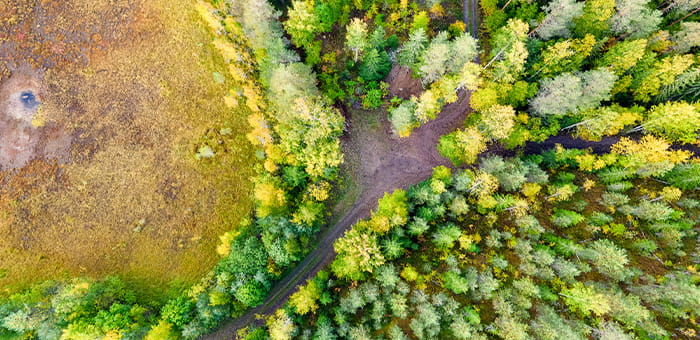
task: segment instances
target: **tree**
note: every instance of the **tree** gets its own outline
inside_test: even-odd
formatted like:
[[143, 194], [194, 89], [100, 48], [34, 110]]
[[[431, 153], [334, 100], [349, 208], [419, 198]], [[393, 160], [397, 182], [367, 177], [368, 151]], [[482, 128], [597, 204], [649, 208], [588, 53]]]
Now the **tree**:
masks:
[[654, 96], [658, 95], [662, 86], [666, 86], [672, 84], [676, 79], [680, 75], [690, 67], [694, 62], [694, 56], [690, 54], [684, 55], [672, 55], [655, 62], [653, 66], [644, 72], [642, 72], [635, 77], [633, 84], [633, 92], [635, 100], [645, 102], [649, 102]]
[[690, 152], [682, 150], [669, 150], [670, 145], [664, 140], [650, 135], [645, 135], [638, 143], [627, 138], [621, 138], [619, 142], [612, 146], [611, 152], [621, 156], [620, 164], [634, 170], [641, 177], [660, 176], [673, 169], [674, 165], [681, 163], [690, 157]]
[[420, 62], [419, 73], [422, 79], [423, 84], [429, 84], [440, 78], [448, 69], [448, 62], [452, 59], [450, 45], [446, 31], [441, 31], [430, 43], [420, 57]]
[[576, 131], [576, 136], [586, 140], [599, 141], [605, 136], [616, 135], [626, 126], [633, 124], [641, 120], [641, 115], [637, 109], [631, 109], [622, 107], [618, 105], [612, 105], [584, 111], [581, 114], [581, 122], [574, 124]]
[[535, 98], [530, 101], [530, 105], [534, 113], [541, 116], [554, 116], [556, 117], [597, 107], [601, 102], [610, 98], [610, 92], [617, 77], [612, 72], [605, 70], [592, 70], [582, 73], [578, 76], [568, 73], [562, 74], [554, 78], [542, 80], [540, 90]]
[[609, 21], [611, 30], [618, 35], [625, 34], [629, 34], [631, 38], [642, 38], [657, 30], [658, 25], [662, 22], [661, 12], [650, 7], [649, 0], [616, 0], [616, 6], [617, 12]]
[[[302, 63], [292, 63], [290, 64], [281, 64], [271, 70], [270, 81], [267, 92], [272, 108], [280, 114], [284, 114], [292, 110], [296, 103], [297, 99], [304, 97], [313, 97], [319, 95], [314, 74], [310, 67]], [[278, 122], [294, 118], [287, 116], [275, 116]]]
[[479, 125], [480, 130], [484, 133], [485, 136], [495, 139], [504, 139], [508, 137], [513, 130], [515, 123], [515, 111], [512, 106], [504, 105], [493, 105], [481, 113], [481, 118]]
[[478, 41], [468, 34], [461, 34], [454, 39], [450, 44], [450, 57], [448, 61], [448, 72], [453, 73], [457, 73], [462, 71], [466, 64], [471, 63], [477, 55], [478, 51]]
[[388, 54], [383, 49], [381, 50], [371, 48], [365, 53], [359, 70], [359, 74], [364, 80], [369, 82], [381, 80], [386, 77], [391, 69], [391, 63]]
[[293, 0], [292, 5], [288, 12], [288, 18], [284, 25], [287, 32], [291, 37], [292, 43], [299, 47], [307, 47], [313, 40], [315, 38], [316, 32], [320, 24], [319, 18], [315, 12], [313, 1], [305, 0]]
[[293, 321], [284, 309], [278, 309], [274, 315], [270, 316], [267, 320], [267, 324], [269, 332], [270, 338], [273, 340], [291, 340], [297, 331], [296, 326]]
[[461, 164], [472, 164], [476, 161], [478, 154], [486, 149], [486, 141], [483, 135], [474, 127], [470, 127], [463, 130], [458, 130], [452, 133], [442, 136], [439, 141], [438, 150], [443, 157], [450, 159], [455, 166], [459, 166]]
[[677, 53], [685, 53], [689, 52], [692, 48], [700, 46], [700, 23], [696, 22], [685, 22], [681, 23], [681, 28], [682, 29], [672, 35], [672, 39], [675, 43], [673, 50]]
[[372, 229], [381, 234], [385, 234], [393, 227], [403, 226], [407, 223], [408, 211], [406, 192], [400, 189], [398, 189], [390, 194], [385, 192], [384, 196], [378, 201], [378, 207], [376, 211], [372, 213], [372, 217], [369, 224]]
[[597, 240], [589, 247], [596, 253], [593, 259], [593, 263], [596, 269], [602, 274], [616, 281], [621, 281], [628, 277], [628, 271], [625, 267], [629, 262], [627, 255], [625, 250], [617, 246], [609, 240], [605, 239]]
[[573, 72], [579, 70], [588, 56], [590, 55], [596, 43], [596, 38], [592, 35], [587, 35], [580, 39], [569, 39], [555, 43], [546, 47], [540, 54], [541, 61], [533, 65], [532, 69], [538, 75], [545, 77], [565, 72]]
[[453, 224], [448, 224], [438, 229], [433, 235], [433, 242], [438, 249], [449, 250], [459, 238], [461, 234], [460, 228]]
[[368, 45], [367, 28], [367, 24], [359, 18], [353, 18], [350, 23], [346, 27], [346, 45], [354, 54], [353, 58], [355, 62], [359, 61], [361, 54], [364, 52]]
[[472, 287], [475, 282], [471, 282], [465, 278], [462, 277], [458, 274], [452, 271], [447, 271], [442, 275], [443, 282], [443, 286], [451, 291], [456, 294], [463, 294], [469, 291]]
[[589, 0], [584, 3], [582, 15], [573, 19], [573, 24], [572, 31], [579, 36], [583, 36], [587, 34], [591, 34], [599, 38], [606, 32], [609, 30], [608, 20], [615, 14], [615, 0]]
[[564, 301], [571, 310], [585, 316], [591, 315], [600, 316], [607, 314], [611, 309], [610, 303], [606, 295], [599, 292], [590, 285], [585, 285], [581, 282], [577, 282], [572, 287], [563, 289], [560, 295], [564, 296]]
[[676, 141], [684, 143], [691, 143], [697, 141], [698, 130], [700, 130], [700, 111], [693, 105], [683, 102], [668, 102], [652, 107], [649, 111], [646, 122], [640, 125], [647, 131], [653, 134], [661, 136], [671, 141]]
[[399, 64], [410, 68], [417, 73], [419, 65], [419, 59], [428, 45], [428, 38], [424, 29], [420, 28], [410, 33], [408, 41], [401, 48], [397, 55], [397, 60]]
[[598, 67], [609, 67], [616, 75], [621, 75], [633, 67], [644, 57], [648, 40], [646, 39], [637, 39], [635, 40], [626, 40], [615, 44], [599, 59], [595, 62]]
[[574, 0], [555, 0], [550, 2], [543, 8], [547, 13], [545, 18], [536, 30], [537, 34], [544, 40], [560, 37], [568, 37], [570, 33], [569, 28], [572, 24], [572, 19], [583, 14], [584, 3], [578, 2]]
[[490, 73], [494, 80], [508, 83], [515, 82], [525, 69], [525, 64], [528, 56], [528, 52], [525, 45], [525, 41], [528, 35], [529, 25], [518, 19], [510, 19], [505, 26], [501, 27], [493, 36], [492, 45], [491, 59], [484, 68], [488, 69], [491, 64], [493, 64], [493, 68]]
[[340, 278], [357, 279], [363, 277], [366, 272], [372, 273], [373, 269], [383, 264], [384, 259], [375, 233], [369, 233], [356, 225], [345, 233], [343, 237], [337, 240], [334, 244], [334, 248], [338, 254], [331, 266], [334, 273]]
[[289, 301], [290, 306], [294, 309], [296, 313], [303, 316], [309, 312], [314, 312], [319, 308], [317, 302], [323, 291], [321, 286], [313, 279], [308, 280], [306, 285], [301, 286], [298, 291], [290, 296]]
[[667, 173], [664, 179], [669, 182], [674, 186], [680, 188], [684, 190], [697, 190], [700, 186], [700, 164], [679, 164], [674, 167], [671, 171]]
[[415, 117], [415, 112], [417, 105], [414, 100], [408, 100], [402, 102], [398, 107], [391, 110], [390, 112], [389, 119], [392, 125], [394, 132], [400, 137], [406, 137], [410, 135], [411, 130], [417, 126], [418, 124]]

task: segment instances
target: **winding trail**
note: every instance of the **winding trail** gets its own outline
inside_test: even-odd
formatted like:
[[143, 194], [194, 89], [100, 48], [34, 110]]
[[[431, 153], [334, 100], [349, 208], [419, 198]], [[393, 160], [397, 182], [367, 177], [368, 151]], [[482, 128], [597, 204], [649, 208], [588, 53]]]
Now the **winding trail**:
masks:
[[[328, 221], [338, 221], [327, 226], [319, 237], [317, 247], [292, 269], [272, 288], [270, 294], [263, 303], [240, 317], [222, 325], [217, 331], [202, 338], [208, 340], [223, 340], [236, 339], [238, 330], [250, 325], [261, 325], [265, 322], [262, 317], [273, 313], [284, 304], [297, 288], [333, 261], [335, 254], [333, 243], [357, 221], [368, 217], [377, 204], [377, 200], [386, 192], [416, 184], [430, 177], [433, 168], [441, 165], [454, 168], [449, 161], [438, 154], [436, 146], [441, 136], [464, 126], [464, 121], [469, 111], [469, 93], [461, 91], [457, 102], [447, 105], [435, 120], [429, 122], [414, 130], [410, 137], [400, 139], [394, 135], [384, 113], [345, 109], [349, 129], [343, 139], [343, 148], [349, 173], [353, 175], [358, 186], [359, 194], [352, 205], [342, 200], [332, 209], [333, 215]], [[620, 137], [606, 137], [600, 142], [588, 142], [568, 136], [554, 136], [541, 143], [528, 143], [523, 150], [527, 154], [536, 153], [553, 148], [557, 143], [567, 148], [592, 149], [594, 153], [606, 153]], [[478, 25], [476, 0], [464, 0], [464, 23], [470, 22], [472, 35], [476, 36]], [[513, 154], [498, 145], [493, 145], [485, 154]], [[690, 147], [696, 155], [700, 154], [700, 148]]]

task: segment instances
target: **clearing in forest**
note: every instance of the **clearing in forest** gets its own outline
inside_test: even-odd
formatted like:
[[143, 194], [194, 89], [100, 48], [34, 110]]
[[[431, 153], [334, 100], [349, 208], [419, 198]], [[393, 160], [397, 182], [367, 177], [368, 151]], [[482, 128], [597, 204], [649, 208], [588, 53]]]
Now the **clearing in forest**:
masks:
[[6, 287], [5, 294], [41, 280], [80, 276], [99, 277], [116, 274], [150, 292], [165, 292], [168, 284], [191, 284], [216, 263], [217, 236], [237, 226], [242, 217], [249, 215], [253, 151], [245, 139], [247, 111], [230, 100], [224, 103], [224, 96], [237, 85], [225, 77], [228, 66], [211, 45], [212, 37], [193, 8], [174, 0], [142, 1], [73, 0], [65, 1], [11, 0], [0, 8], [0, 127], [0, 251], [0, 286]]

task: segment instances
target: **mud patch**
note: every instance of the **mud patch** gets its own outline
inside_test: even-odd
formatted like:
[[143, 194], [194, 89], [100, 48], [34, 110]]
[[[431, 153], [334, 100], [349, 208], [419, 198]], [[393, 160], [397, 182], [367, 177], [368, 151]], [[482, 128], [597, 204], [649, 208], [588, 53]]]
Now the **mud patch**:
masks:
[[396, 96], [404, 99], [408, 99], [412, 96], [418, 96], [423, 92], [423, 88], [420, 79], [414, 78], [413, 79], [412, 72], [409, 68], [403, 66], [395, 65], [390, 72], [385, 81], [389, 84], [389, 94], [392, 96]]
[[36, 121], [36, 116], [46, 92], [41, 87], [41, 74], [27, 66], [23, 66], [13, 71], [13, 75], [0, 86], [0, 170], [4, 170], [24, 167], [30, 161], [36, 158], [53, 158], [58, 159], [60, 163], [67, 161], [72, 138], [59, 123], [46, 125]]

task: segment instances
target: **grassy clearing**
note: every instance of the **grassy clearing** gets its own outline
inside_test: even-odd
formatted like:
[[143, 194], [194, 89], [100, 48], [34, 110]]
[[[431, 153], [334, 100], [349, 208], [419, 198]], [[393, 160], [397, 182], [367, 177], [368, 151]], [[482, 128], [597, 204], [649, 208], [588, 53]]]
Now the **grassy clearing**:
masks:
[[[59, 165], [52, 161], [36, 160], [16, 174], [4, 173], [0, 175], [3, 185], [0, 189], [0, 270], [3, 293], [11, 292], [38, 281], [68, 277], [118, 275], [135, 284], [149, 297], [159, 299], [196, 281], [216, 263], [217, 236], [236, 227], [241, 219], [249, 214], [253, 152], [245, 138], [247, 110], [242, 107], [230, 108], [222, 98], [237, 85], [227, 78], [227, 65], [210, 43], [212, 38], [194, 10], [175, 0], [147, 1], [125, 13], [132, 19], [118, 26], [116, 36], [124, 36], [91, 52], [89, 65], [66, 63], [46, 71], [43, 82], [47, 92], [42, 111], [47, 122], [63, 124], [74, 136], [70, 164]], [[109, 20], [80, 12], [89, 8], [92, 14], [111, 5], [106, 1], [73, 0], [72, 13], [63, 13], [73, 20]], [[194, 159], [197, 153], [205, 155], [213, 151], [213, 158]]]

